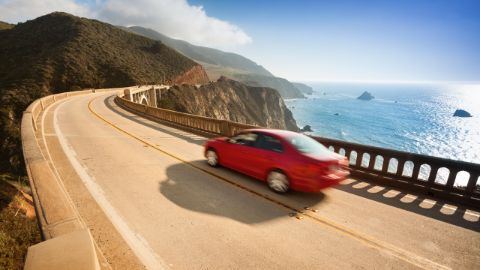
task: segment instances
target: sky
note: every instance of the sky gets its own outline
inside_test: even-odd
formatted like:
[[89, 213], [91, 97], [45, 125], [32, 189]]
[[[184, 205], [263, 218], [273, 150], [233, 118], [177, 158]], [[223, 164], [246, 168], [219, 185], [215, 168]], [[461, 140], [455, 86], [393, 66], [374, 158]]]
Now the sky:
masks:
[[120, 25], [138, 25], [151, 28], [172, 37], [182, 39], [197, 45], [208, 46], [238, 53], [260, 64], [276, 75], [295, 81], [464, 81], [480, 82], [480, 0], [404, 0], [400, 1], [296, 0], [257, 1], [249, 0], [236, 1], [224, 0], [49, 0], [0, 0], [0, 20], [14, 23], [31, 19], [53, 11], [63, 11]]

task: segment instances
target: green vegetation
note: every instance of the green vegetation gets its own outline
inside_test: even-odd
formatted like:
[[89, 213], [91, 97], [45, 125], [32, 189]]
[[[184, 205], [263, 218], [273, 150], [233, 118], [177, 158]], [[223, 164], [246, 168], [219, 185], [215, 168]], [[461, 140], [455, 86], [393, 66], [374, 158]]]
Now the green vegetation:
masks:
[[33, 203], [30, 196], [26, 193], [28, 189], [24, 182], [26, 178], [16, 177], [10, 174], [0, 174], [0, 269], [23, 269], [24, 261], [28, 247], [40, 242], [40, 234], [37, 223], [35, 219], [35, 212], [33, 207]]
[[19, 125], [23, 110], [34, 100], [48, 94], [86, 88], [118, 87], [142, 84], [169, 82], [198, 64], [161, 43], [120, 29], [111, 25], [94, 20], [76, 17], [65, 13], [52, 13], [24, 23], [20, 23], [8, 30], [0, 30], [0, 121], [0, 170], [23, 174]]
[[240, 81], [250, 86], [265, 87], [273, 88], [279, 92], [284, 98], [299, 98], [303, 97], [302, 91], [289, 81], [285, 79], [273, 76], [269, 71], [249, 59], [237, 54], [225, 52], [210, 48], [200, 46], [196, 46], [184, 41], [170, 38], [153, 30], [137, 26], [126, 28], [133, 32], [147, 37], [153, 39], [158, 40], [175, 49], [186, 56], [200, 63], [205, 69], [210, 79], [215, 80], [222, 76]]

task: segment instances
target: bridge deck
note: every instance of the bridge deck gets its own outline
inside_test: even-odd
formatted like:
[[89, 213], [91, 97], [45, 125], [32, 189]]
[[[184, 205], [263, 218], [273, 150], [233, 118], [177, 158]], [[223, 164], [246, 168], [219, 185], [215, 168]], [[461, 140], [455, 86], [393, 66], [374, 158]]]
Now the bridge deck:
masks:
[[[143, 119], [116, 106], [109, 95], [93, 94], [68, 99], [57, 103], [46, 111], [42, 125], [46, 142], [53, 162], [78, 210], [90, 229], [98, 245], [114, 268], [141, 269], [143, 264], [148, 268], [205, 269], [298, 269], [394, 268], [409, 269], [418, 268], [437, 269], [441, 268], [468, 269], [480, 268], [480, 224], [478, 212], [382, 187], [351, 179], [345, 181], [343, 185], [317, 194], [290, 193], [282, 196], [269, 191], [263, 183], [224, 168], [209, 168], [202, 157], [204, 138]], [[319, 211], [304, 210], [305, 206]], [[295, 210], [304, 211], [293, 216]]]

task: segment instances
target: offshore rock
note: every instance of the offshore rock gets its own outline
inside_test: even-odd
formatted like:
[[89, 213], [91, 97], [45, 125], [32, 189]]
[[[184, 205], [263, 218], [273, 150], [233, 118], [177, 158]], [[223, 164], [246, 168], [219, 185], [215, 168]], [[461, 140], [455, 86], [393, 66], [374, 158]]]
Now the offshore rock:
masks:
[[299, 131], [304, 132], [313, 132], [313, 130], [312, 130], [310, 125], [306, 125]]
[[370, 93], [367, 91], [364, 92], [356, 99], [368, 101], [374, 99], [374, 96]]
[[454, 115], [452, 116], [457, 117], [472, 117], [472, 115], [468, 112], [464, 110], [460, 109], [457, 109], [454, 113]]

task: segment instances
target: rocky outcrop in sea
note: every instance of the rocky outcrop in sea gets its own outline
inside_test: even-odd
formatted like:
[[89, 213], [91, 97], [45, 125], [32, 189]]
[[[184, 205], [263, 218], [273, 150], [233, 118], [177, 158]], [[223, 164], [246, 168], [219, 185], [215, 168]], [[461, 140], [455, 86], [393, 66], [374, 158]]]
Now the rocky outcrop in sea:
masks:
[[454, 113], [453, 117], [472, 117], [472, 115], [467, 111], [461, 109], [457, 109]]
[[310, 125], [306, 125], [299, 131], [302, 132], [313, 132], [313, 130], [312, 130]]
[[370, 93], [367, 91], [364, 92], [356, 99], [368, 101], [374, 99], [374, 96]]

